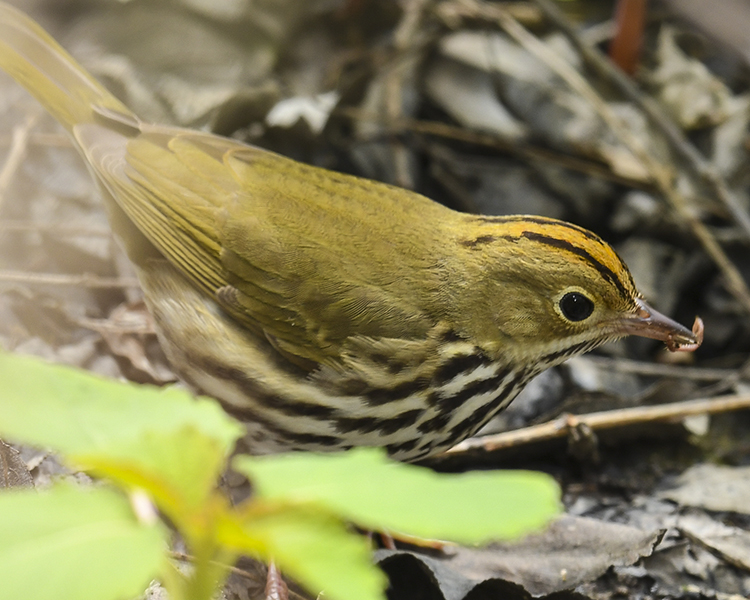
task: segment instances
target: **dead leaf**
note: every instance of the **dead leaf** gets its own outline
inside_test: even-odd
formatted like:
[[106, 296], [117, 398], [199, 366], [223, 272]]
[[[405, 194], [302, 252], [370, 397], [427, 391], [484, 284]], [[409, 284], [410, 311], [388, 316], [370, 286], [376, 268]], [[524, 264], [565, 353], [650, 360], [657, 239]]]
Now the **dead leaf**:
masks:
[[750, 467], [733, 467], [708, 464], [699, 464], [689, 469], [682, 474], [677, 481], [677, 485], [672, 489], [661, 492], [659, 496], [673, 501], [683, 506], [692, 506], [714, 511], [727, 511], [745, 514], [750, 514]]
[[682, 516], [678, 519], [677, 528], [687, 537], [699, 543], [708, 549], [719, 555], [732, 564], [740, 568], [750, 571], [750, 532], [734, 527], [726, 525], [703, 513], [695, 513]]
[[25, 487], [34, 487], [33, 479], [28, 469], [19, 452], [11, 446], [0, 440], [0, 488]]
[[414, 559], [422, 562], [440, 586], [445, 598], [461, 598], [473, 588], [488, 581], [503, 581], [506, 585], [515, 584], [534, 596], [572, 589], [603, 574], [612, 566], [632, 565], [641, 557], [650, 555], [661, 537], [662, 531], [646, 532], [633, 527], [589, 518], [566, 516], [556, 521], [543, 533], [532, 535], [518, 542], [505, 544], [493, 544], [483, 548], [471, 548], [459, 547], [454, 555], [437, 558], [426, 557], [420, 554], [389, 551], [378, 551], [377, 557], [381, 564], [389, 557], [399, 554], [410, 554]]

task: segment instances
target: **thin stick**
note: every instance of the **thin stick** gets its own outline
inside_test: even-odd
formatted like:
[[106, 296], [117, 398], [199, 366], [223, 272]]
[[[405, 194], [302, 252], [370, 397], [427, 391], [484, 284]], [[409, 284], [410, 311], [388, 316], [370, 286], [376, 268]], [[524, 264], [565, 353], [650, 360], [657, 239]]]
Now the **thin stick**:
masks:
[[668, 377], [698, 381], [721, 381], [737, 373], [736, 369], [706, 368], [653, 363], [617, 358], [618, 359], [590, 355], [584, 359], [590, 361], [598, 367], [613, 370], [624, 373], [629, 373], [647, 376]]
[[5, 194], [17, 172], [26, 154], [31, 130], [38, 117], [38, 113], [29, 117], [21, 124], [13, 128], [12, 135], [12, 139], [9, 153], [0, 173], [0, 209], [2, 206]]
[[[72, 149], [72, 145], [70, 139], [64, 134], [33, 132], [29, 133], [29, 145], [36, 146], [69, 147]], [[0, 146], [7, 146], [13, 143], [12, 135], [0, 134]]]
[[374, 113], [351, 107], [336, 108], [335, 113], [354, 119], [380, 123], [390, 128], [392, 132], [410, 131], [447, 139], [455, 140], [492, 148], [531, 160], [548, 162], [565, 168], [638, 189], [653, 190], [653, 186], [642, 180], [621, 176], [602, 164], [515, 140], [506, 139], [496, 134], [474, 131], [440, 122], [403, 118], [390, 121]]
[[9, 220], [5, 221], [0, 221], [0, 231], [19, 232], [34, 232], [47, 233], [58, 236], [112, 237], [112, 231], [106, 228], [99, 228], [67, 225], [58, 223], [38, 223], [31, 221], [16, 221]]
[[4, 270], [0, 270], [0, 282], [19, 283], [35, 285], [70, 286], [79, 286], [91, 288], [140, 288], [139, 281], [135, 278], [110, 278], [100, 277], [88, 274], [78, 275], [70, 275], [46, 273], [33, 273]]
[[[210, 561], [212, 564], [224, 567], [228, 572], [239, 576], [256, 583], [260, 583], [264, 577], [259, 574], [252, 573], [248, 571], [226, 563], [217, 561]], [[195, 562], [195, 557], [186, 553], [175, 551], [170, 551], [169, 554], [173, 559], [188, 562]], [[290, 597], [295, 600], [305, 600], [305, 598], [292, 590], [289, 590]], [[260, 561], [256, 561], [267, 569], [269, 567]]]
[[73, 321], [81, 327], [103, 334], [114, 334], [119, 335], [128, 334], [151, 335], [155, 335], [155, 329], [152, 323], [144, 323], [129, 325], [120, 325], [107, 319], [98, 319], [78, 318]]
[[[404, 3], [404, 11], [400, 22], [394, 32], [394, 46], [396, 51], [400, 56], [405, 57], [415, 52], [420, 52], [420, 41], [419, 30], [426, 7], [430, 0], [409, 0]], [[408, 63], [403, 62], [386, 74], [384, 108], [389, 121], [403, 117], [404, 68], [408, 68]], [[396, 183], [400, 186], [413, 190], [414, 182], [409, 166], [409, 153], [403, 143], [398, 139], [394, 139], [390, 142]]]
[[687, 417], [706, 414], [713, 414], [745, 409], [750, 409], [750, 394], [741, 394], [713, 399], [703, 399], [673, 403], [664, 405], [630, 408], [579, 415], [566, 415], [549, 422], [512, 431], [466, 440], [453, 447], [444, 454], [453, 456], [464, 454], [481, 449], [487, 452], [566, 437], [571, 429], [580, 425], [588, 426], [593, 432], [660, 421], [672, 421], [681, 420]]

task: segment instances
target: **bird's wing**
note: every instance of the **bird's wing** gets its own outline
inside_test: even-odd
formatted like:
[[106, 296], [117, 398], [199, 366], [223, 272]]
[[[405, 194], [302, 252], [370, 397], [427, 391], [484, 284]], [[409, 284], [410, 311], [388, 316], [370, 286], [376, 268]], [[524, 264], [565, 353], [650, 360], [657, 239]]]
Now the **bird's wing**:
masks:
[[[411, 238], [393, 230], [393, 210], [405, 191], [387, 186], [364, 185], [359, 179], [316, 169], [259, 149], [207, 134], [144, 125], [142, 133], [117, 147], [119, 132], [88, 134], [80, 130], [78, 137], [104, 186], [152, 243], [194, 283], [215, 296], [220, 305], [248, 328], [261, 331], [279, 351], [304, 366], [337, 362], [347, 339], [355, 334], [375, 338], [421, 337], [433, 324], [404, 277], [404, 270], [424, 265], [427, 278], [431, 261]], [[418, 197], [430, 209], [432, 202]]]
[[[143, 270], [159, 252], [205, 292], [213, 295], [241, 322], [262, 331], [280, 351], [301, 361], [323, 363], [340, 358], [344, 341], [354, 335], [378, 337], [419, 337], [429, 324], [418, 290], [425, 290], [424, 280], [415, 286], [415, 273], [429, 280], [437, 247], [429, 248], [426, 234], [446, 211], [428, 200], [405, 191], [307, 167], [271, 153], [209, 134], [143, 124], [28, 16], [0, 2], [0, 66], [18, 80], [71, 133], [105, 191], [104, 196], [115, 232], [123, 241], [131, 259]], [[426, 228], [419, 234], [404, 227], [404, 223]]]

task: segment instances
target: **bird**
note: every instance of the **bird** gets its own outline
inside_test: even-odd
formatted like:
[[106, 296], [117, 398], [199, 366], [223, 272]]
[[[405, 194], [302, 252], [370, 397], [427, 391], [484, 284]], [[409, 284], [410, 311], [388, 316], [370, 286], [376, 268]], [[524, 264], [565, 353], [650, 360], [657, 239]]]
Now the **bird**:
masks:
[[209, 133], [142, 121], [70, 56], [49, 34], [22, 12], [0, 2], [0, 65], [66, 129], [97, 184], [113, 230], [135, 267], [162, 348], [178, 376], [200, 392], [213, 397], [247, 426], [243, 444], [248, 452], [337, 451], [359, 446], [384, 447], [395, 460], [413, 461], [440, 453], [473, 434], [510, 403], [529, 380], [544, 370], [614, 339], [632, 334], [663, 341], [670, 350], [694, 351], [702, 342], [702, 324], [698, 318], [691, 330], [653, 309], [641, 296], [627, 267], [610, 245], [579, 225], [533, 215], [491, 216], [460, 213], [406, 189], [301, 163], [261, 148]]

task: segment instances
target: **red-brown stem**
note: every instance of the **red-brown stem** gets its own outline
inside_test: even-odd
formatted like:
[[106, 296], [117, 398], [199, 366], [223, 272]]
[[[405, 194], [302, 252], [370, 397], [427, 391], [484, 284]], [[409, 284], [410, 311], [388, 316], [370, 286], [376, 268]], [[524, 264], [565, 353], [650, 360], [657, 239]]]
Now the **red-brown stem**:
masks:
[[616, 11], [616, 20], [617, 30], [615, 36], [610, 45], [609, 51], [610, 59], [629, 75], [634, 75], [639, 63], [645, 20], [646, 0], [618, 0]]

